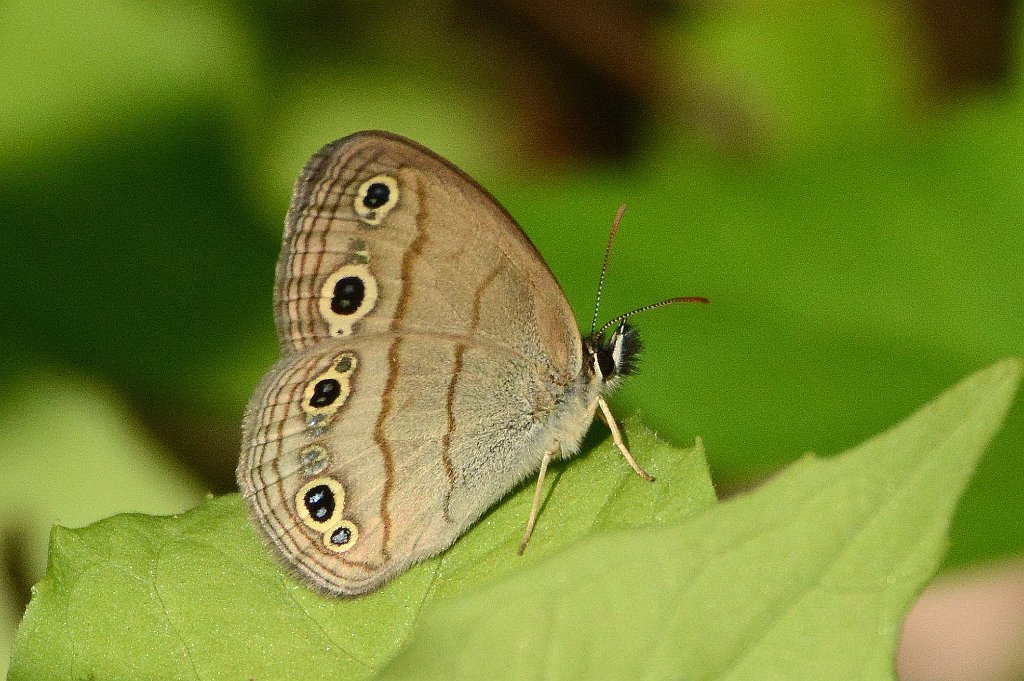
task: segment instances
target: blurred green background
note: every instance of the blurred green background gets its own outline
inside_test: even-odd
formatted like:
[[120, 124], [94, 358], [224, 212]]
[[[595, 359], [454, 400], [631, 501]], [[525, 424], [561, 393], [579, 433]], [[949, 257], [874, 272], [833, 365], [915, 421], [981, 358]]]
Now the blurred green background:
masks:
[[[0, 408], [0, 662], [44, 559], [47, 534], [54, 521], [75, 527], [117, 512], [173, 513], [189, 508], [207, 492], [231, 492], [242, 410], [252, 388], [277, 356], [271, 306], [273, 270], [291, 186], [304, 161], [325, 142], [368, 127], [409, 135], [459, 164], [503, 201], [545, 255], [583, 323], [588, 322], [606, 234], [618, 204], [629, 205], [609, 271], [603, 317], [672, 295], [707, 295], [713, 306], [663, 309], [638, 319], [647, 348], [641, 370], [614, 399], [620, 418], [635, 410], [667, 438], [683, 445], [703, 436], [720, 493], [742, 490], [807, 451], [834, 454], [889, 426], [963, 375], [1009, 354], [1024, 354], [1024, 90], [1019, 9], [1011, 1], [815, 0], [652, 1], [332, 2], [98, 0], [81, 6], [49, 0], [9, 0], [0, 6], [0, 219], [4, 223]], [[947, 566], [973, 564], [1024, 552], [1024, 410], [1017, 408], [975, 477], [954, 524]]]

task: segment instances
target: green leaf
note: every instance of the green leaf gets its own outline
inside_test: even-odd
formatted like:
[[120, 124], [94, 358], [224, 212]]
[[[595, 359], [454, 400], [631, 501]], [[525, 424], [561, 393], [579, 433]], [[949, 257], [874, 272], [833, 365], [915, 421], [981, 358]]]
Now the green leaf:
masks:
[[[27, 374], [11, 386], [11, 395], [0, 407], [0, 471], [0, 553], [7, 549], [7, 568], [24, 574], [34, 581], [42, 577], [46, 563], [46, 546], [51, 527], [56, 520], [70, 526], [82, 526], [123, 510], [168, 513], [190, 508], [202, 498], [201, 485], [142, 431], [123, 402], [114, 392], [68, 371], [51, 369]], [[5, 677], [16, 625], [24, 607], [23, 596], [10, 588], [14, 585], [0, 578], [0, 678]]]
[[677, 522], [715, 503], [700, 443], [688, 451], [671, 448], [635, 422], [628, 428], [634, 452], [658, 479], [653, 485], [639, 480], [610, 445], [604, 443], [579, 459], [552, 467], [547, 483], [548, 497], [526, 556], [517, 558], [516, 551], [533, 496], [529, 483], [489, 513], [447, 552], [410, 570], [382, 589], [358, 600], [330, 599], [317, 595], [288, 577], [272, 560], [249, 525], [238, 494], [209, 500], [193, 511], [177, 517], [119, 515], [81, 530], [54, 529], [47, 575], [37, 587], [15, 643], [10, 679], [111, 678], [367, 678], [393, 657], [406, 640], [423, 604], [519, 573], [586, 536], [609, 530]]
[[542, 678], [829, 679], [894, 679], [893, 658], [901, 617], [938, 564], [953, 508], [980, 455], [1002, 422], [1019, 379], [1021, 363], [1010, 359], [971, 376], [896, 427], [832, 460], [805, 457], [763, 488], [673, 526], [605, 534], [580, 543], [560, 555], [484, 589], [441, 604], [424, 615], [420, 631], [381, 678]]

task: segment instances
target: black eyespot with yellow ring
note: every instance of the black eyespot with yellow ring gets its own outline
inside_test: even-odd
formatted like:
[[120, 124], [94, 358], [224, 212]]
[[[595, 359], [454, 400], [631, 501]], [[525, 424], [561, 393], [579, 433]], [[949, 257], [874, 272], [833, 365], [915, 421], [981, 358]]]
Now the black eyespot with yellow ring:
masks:
[[358, 538], [358, 529], [353, 523], [347, 520], [344, 520], [329, 531], [323, 534], [323, 539], [325, 547], [337, 553], [342, 553], [352, 549]]
[[358, 360], [353, 352], [346, 352], [339, 355], [332, 360], [330, 368], [309, 380], [303, 395], [302, 408], [309, 417], [322, 417], [313, 424], [319, 426], [336, 413], [346, 402], [351, 392], [352, 377], [358, 365]]
[[374, 228], [379, 226], [386, 216], [397, 204], [399, 200], [399, 189], [397, 180], [393, 177], [386, 175], [377, 175], [363, 182], [357, 190], [354, 202], [354, 209], [359, 219], [365, 227]]
[[295, 502], [299, 517], [305, 525], [318, 531], [323, 531], [325, 524], [340, 516], [344, 507], [345, 497], [344, 489], [338, 480], [328, 477], [318, 477], [305, 484], [296, 495]]
[[320, 288], [318, 307], [320, 313], [329, 328], [328, 332], [330, 336], [345, 336], [352, 334], [355, 323], [374, 310], [378, 297], [378, 282], [371, 272], [368, 264], [347, 264], [340, 267], [327, 276]]

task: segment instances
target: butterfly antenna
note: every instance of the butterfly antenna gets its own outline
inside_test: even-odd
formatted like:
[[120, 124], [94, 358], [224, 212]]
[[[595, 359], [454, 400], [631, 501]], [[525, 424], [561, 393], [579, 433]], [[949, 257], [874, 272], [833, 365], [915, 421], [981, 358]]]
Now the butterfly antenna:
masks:
[[638, 308], [614, 318], [607, 322], [600, 330], [597, 335], [601, 336], [610, 328], [624, 321], [631, 316], [640, 313], [666, 306], [681, 303], [697, 303], [708, 304], [712, 301], [703, 297], [674, 297]]
[[608, 264], [613, 244], [619, 225], [621, 219], [626, 207], [624, 203], [619, 208], [613, 221], [607, 242], [598, 285], [597, 290], [595, 308], [592, 322], [591, 335], [593, 335], [596, 325], [599, 313], [603, 288]]

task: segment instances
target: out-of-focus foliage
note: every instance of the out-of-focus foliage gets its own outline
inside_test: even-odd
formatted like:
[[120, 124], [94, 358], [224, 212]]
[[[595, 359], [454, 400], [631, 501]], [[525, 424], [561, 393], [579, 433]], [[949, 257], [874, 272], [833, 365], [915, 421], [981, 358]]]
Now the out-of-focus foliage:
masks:
[[[52, 0], [18, 0], [0, 5], [0, 213], [4, 220], [0, 401], [20, 405], [28, 386], [50, 385], [48, 393], [90, 394], [128, 408], [208, 489], [229, 490], [239, 422], [248, 393], [276, 355], [270, 300], [274, 264], [291, 183], [305, 159], [322, 143], [363, 128], [383, 128], [413, 136], [480, 178], [518, 217], [558, 275], [582, 322], [587, 322], [607, 227], [619, 203], [629, 204], [609, 273], [604, 317], [676, 293], [708, 295], [713, 306], [662, 310], [637, 319], [647, 346], [640, 374], [627, 381], [617, 401], [678, 443], [704, 436], [713, 476], [726, 491], [755, 481], [806, 451], [837, 453], [887, 426], [968, 371], [1022, 350], [1024, 123], [1020, 46], [1008, 81], [979, 95], [942, 99], [928, 93], [930, 57], [912, 6], [879, 0], [652, 4], [675, 11], [649, 18], [646, 34], [613, 16], [621, 34], [573, 23], [572, 3], [549, 3], [540, 15], [526, 3], [339, 3], [327, 1], [163, 4], [139, 0], [104, 0], [74, 6]], [[1024, 551], [1024, 507], [1006, 501], [1024, 496], [1024, 412], [1017, 408], [978, 471], [954, 520], [948, 564], [965, 564]], [[153, 510], [115, 487], [90, 487], [88, 505], [58, 472], [80, 466], [116, 481], [126, 468], [67, 438], [39, 473], [51, 473], [55, 516], [74, 526], [119, 511]], [[566, 132], [588, 133], [621, 108], [635, 142], [627, 161], [594, 163], [565, 152]], [[609, 74], [624, 95], [586, 99], [594, 73]], [[60, 423], [91, 422], [91, 411], [53, 397]], [[18, 568], [31, 582], [43, 573], [39, 556], [31, 552]], [[627, 6], [589, 4], [585, 11], [610, 16]], [[26, 521], [17, 518], [0, 528], [6, 538]], [[7, 622], [17, 622], [19, 600], [12, 596]], [[570, 110], [578, 125], [550, 122]], [[561, 94], [577, 108], [558, 108]], [[88, 381], [53, 380], [71, 373]]]

